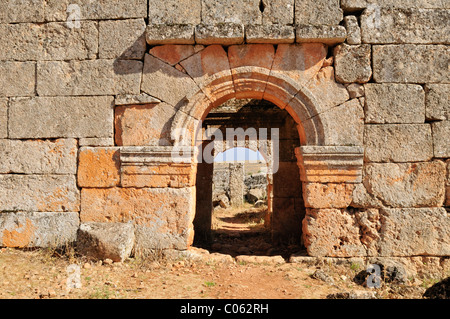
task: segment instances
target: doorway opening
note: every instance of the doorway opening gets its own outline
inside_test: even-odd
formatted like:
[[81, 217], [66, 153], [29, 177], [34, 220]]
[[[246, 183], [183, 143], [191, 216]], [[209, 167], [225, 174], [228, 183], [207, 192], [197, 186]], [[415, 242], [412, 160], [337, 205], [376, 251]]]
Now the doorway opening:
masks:
[[[219, 131], [224, 140], [210, 139], [202, 139], [202, 150], [213, 150], [214, 162], [200, 161], [197, 165], [196, 191], [196, 213], [194, 221], [194, 246], [205, 248], [213, 252], [218, 252], [233, 255], [280, 255], [284, 257], [303, 249], [301, 241], [302, 221], [305, 215], [299, 171], [294, 149], [300, 145], [296, 123], [289, 114], [272, 103], [264, 100], [240, 99], [232, 99], [210, 111], [202, 124], [202, 129], [206, 131], [212, 129]], [[239, 131], [245, 133], [242, 139], [229, 138], [229, 133]], [[257, 136], [251, 136], [253, 132], [258, 132]]]

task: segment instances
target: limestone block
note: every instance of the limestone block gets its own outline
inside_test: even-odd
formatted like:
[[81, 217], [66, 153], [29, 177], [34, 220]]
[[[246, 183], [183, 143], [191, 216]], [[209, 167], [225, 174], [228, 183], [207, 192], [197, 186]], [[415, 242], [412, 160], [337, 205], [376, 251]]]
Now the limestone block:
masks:
[[252, 25], [246, 26], [245, 31], [245, 35], [246, 43], [268, 43], [272, 44], [283, 43], [295, 43], [295, 31], [294, 27], [290, 26], [281, 26], [277, 24], [275, 25]]
[[[363, 146], [364, 130], [364, 111], [358, 99], [352, 99], [338, 106], [331, 108], [320, 115], [322, 119], [327, 138], [327, 145], [348, 145]], [[330, 123], [339, 124], [339, 129], [336, 129], [336, 126]]]
[[77, 154], [78, 148], [76, 139], [39, 140], [8, 140], [0, 139], [0, 174], [14, 173], [23, 174], [76, 174], [77, 160]]
[[447, 212], [444, 208], [386, 208], [380, 210], [380, 218], [382, 226], [380, 230], [379, 253], [380, 256], [414, 256], [421, 255], [448, 256], [450, 253], [450, 219]]
[[354, 212], [348, 210], [332, 209], [307, 209], [305, 217], [303, 221], [303, 237], [305, 245], [310, 256], [349, 257], [362, 256], [366, 256], [366, 248], [362, 243], [360, 237], [360, 227], [358, 223]]
[[427, 120], [450, 120], [450, 84], [427, 84], [425, 86], [426, 102], [426, 113], [425, 115]]
[[324, 43], [328, 45], [333, 45], [344, 42], [346, 38], [346, 30], [344, 26], [336, 25], [330, 25], [332, 26], [324, 25], [306, 25], [302, 24], [300, 25], [296, 25], [296, 42], [300, 43], [307, 42], [305, 43], [313, 42], [317, 42]]
[[379, 44], [405, 43], [428, 44], [446, 44], [450, 43], [450, 25], [447, 23], [450, 18], [450, 10], [446, 9], [425, 9], [401, 8], [403, 9], [388, 7], [390, 8], [369, 7], [361, 16], [361, 30], [363, 43]]
[[202, 5], [202, 23], [207, 24], [231, 23], [238, 24], [262, 24], [262, 14], [259, 8], [260, 0], [203, 0]]
[[0, 209], [3, 211], [20, 211], [45, 212], [79, 211], [80, 205], [80, 195], [76, 185], [75, 175], [20, 175], [14, 174], [12, 175], [0, 175]]
[[149, 20], [149, 24], [190, 24], [195, 25], [201, 23], [202, 0], [166, 0], [164, 1], [152, 1], [149, 5], [149, 10], [148, 14]]
[[351, 83], [355, 82], [360, 83], [365, 83], [369, 81], [372, 75], [371, 60], [371, 46], [363, 44], [361, 45], [353, 46], [345, 44], [341, 44], [334, 49], [335, 63], [335, 68], [336, 80], [343, 83]]
[[171, 25], [159, 24], [151, 24], [147, 25], [146, 32], [146, 39], [147, 43], [151, 45], [166, 44], [194, 44], [195, 40], [194, 37], [194, 25], [182, 24]]
[[446, 187], [446, 195], [445, 206], [450, 206], [450, 159], [446, 161], [447, 170]]
[[170, 145], [170, 126], [167, 125], [175, 114], [175, 109], [170, 105], [164, 102], [157, 104], [127, 105], [121, 106], [116, 106], [115, 111], [115, 139], [116, 145], [122, 146], [123, 145]]
[[410, 84], [379, 84], [369, 83], [364, 85], [365, 91], [365, 123], [425, 123], [425, 93], [422, 86]]
[[450, 76], [450, 71], [448, 68], [448, 57], [450, 53], [450, 47], [443, 45], [418, 45], [407, 44], [403, 45], [372, 45], [373, 63], [373, 77], [376, 82], [402, 82], [404, 83], [449, 82]]
[[446, 0], [341, 0], [341, 6], [344, 10], [349, 11], [360, 10], [369, 7], [386, 7], [409, 8], [450, 8], [450, 3]]
[[55, 61], [39, 62], [37, 70], [37, 91], [40, 96], [64, 96], [87, 95], [104, 95], [127, 94], [140, 94], [140, 84], [143, 65], [141, 61], [127, 60], [113, 60], [99, 59], [97, 60], [75, 61]]
[[[346, 89], [344, 85], [336, 82], [335, 79], [334, 69], [331, 65], [326, 67], [322, 67], [315, 77], [308, 82], [307, 86], [311, 92], [321, 103], [317, 107], [317, 113], [318, 114], [343, 103], [349, 100], [349, 95], [348, 88]], [[311, 114], [312, 116], [316, 115], [316, 114]]]
[[31, 96], [35, 95], [36, 70], [36, 66], [34, 62], [0, 62], [0, 74], [2, 74], [0, 81], [0, 96]]
[[80, 137], [112, 137], [113, 133], [113, 97], [105, 96], [100, 97], [46, 97], [24, 98], [16, 98], [11, 100], [9, 108], [9, 138], [39, 138]]
[[0, 138], [6, 138], [8, 134], [8, 99], [4, 98], [0, 98]]
[[203, 49], [203, 46], [185, 45], [171, 45], [169, 44], [167, 45], [156, 46], [149, 50], [149, 54], [160, 59], [161, 60], [173, 66], [174, 66], [181, 61], [184, 60], [193, 55], [197, 52], [199, 48]]
[[45, 0], [45, 15], [46, 21], [66, 21], [68, 16], [67, 9], [70, 4], [75, 4], [79, 6], [82, 20], [97, 20], [116, 19], [139, 18], [147, 18], [147, 0], [129, 0], [125, 1], [121, 0], [99, 0], [95, 1], [89, 0]]
[[422, 163], [405, 163], [399, 164], [395, 163], [367, 164], [365, 167], [365, 174], [363, 182], [366, 188], [372, 195], [386, 206], [395, 207], [438, 207], [443, 204], [445, 195], [445, 165], [440, 161]]
[[114, 140], [111, 136], [111, 138], [80, 138], [78, 143], [80, 147], [85, 146], [114, 146]]
[[327, 25], [338, 25], [343, 18], [343, 12], [340, 6], [339, 0], [295, 0], [295, 24]]
[[84, 21], [79, 28], [68, 28], [65, 23], [59, 22], [39, 24], [30, 24], [26, 23], [12, 24], [0, 24], [0, 33], [2, 36], [2, 45], [0, 48], [0, 60], [34, 61], [37, 60], [66, 60], [89, 59], [96, 58], [98, 50], [98, 35], [97, 22], [91, 21]]
[[145, 57], [141, 88], [142, 91], [161, 100], [175, 106], [185, 97], [197, 92], [199, 89], [193, 80], [185, 73], [165, 63], [157, 58], [146, 53]]
[[80, 217], [82, 222], [118, 222], [125, 223], [131, 221], [135, 224], [136, 244], [135, 250], [139, 253], [147, 249], [160, 249], [169, 248], [186, 249], [191, 243], [193, 232], [192, 225], [195, 209], [195, 192], [193, 187], [189, 188], [83, 188], [81, 192], [81, 200], [82, 200]]
[[344, 18], [344, 22], [347, 33], [347, 43], [351, 45], [357, 45], [361, 44], [361, 30], [358, 23], [356, 16], [345, 16]]
[[30, 22], [44, 22], [45, 2], [44, 0], [31, 0], [25, 1], [9, 0], [5, 0], [0, 3], [0, 23], [5, 24], [9, 23]]
[[350, 184], [342, 183], [338, 184], [330, 183], [303, 183], [302, 188], [303, 192], [303, 196], [305, 207], [316, 208], [347, 208], [352, 201], [353, 191], [355, 187], [355, 184]]
[[161, 102], [160, 100], [147, 94], [143, 93], [139, 94], [124, 94], [116, 95], [114, 102], [116, 106], [123, 105], [131, 105], [150, 104], [156, 104]]
[[119, 154], [119, 148], [115, 147], [82, 147], [79, 152], [78, 169], [77, 181], [79, 187], [109, 187], [118, 186], [120, 182], [120, 176], [119, 171], [120, 167]]
[[290, 25], [294, 24], [294, 4], [295, 0], [262, 0], [263, 7], [262, 18], [262, 23], [266, 25], [269, 24]]
[[122, 20], [110, 21], [99, 21], [99, 59], [112, 59], [116, 58], [125, 59], [142, 59], [146, 51], [146, 43], [145, 36], [146, 24], [143, 18], [139, 19]]
[[77, 232], [79, 225], [79, 216], [78, 212], [2, 212], [0, 215], [0, 247], [16, 247], [20, 248], [27, 247], [39, 247], [44, 248], [49, 247], [53, 248], [64, 247], [73, 243], [77, 240]]
[[[365, 96], [365, 90], [364, 85], [356, 83], [353, 83], [346, 86], [349, 96], [351, 99], [363, 97]], [[364, 104], [363, 102], [362, 104]]]
[[86, 257], [99, 260], [110, 259], [115, 262], [122, 262], [129, 257], [134, 246], [135, 235], [133, 225], [129, 223], [88, 222], [81, 224], [77, 234], [77, 252]]
[[208, 45], [215, 44], [229, 45], [234, 44], [240, 44], [244, 42], [244, 28], [243, 24], [229, 23], [223, 23], [219, 24], [200, 24], [195, 27], [195, 37], [196, 43]]
[[438, 122], [433, 122], [432, 125], [433, 142], [434, 150], [434, 156], [438, 158], [450, 158], [450, 121], [440, 121]]
[[366, 160], [373, 162], [403, 162], [426, 161], [430, 160], [433, 156], [433, 150], [431, 128], [429, 124], [387, 124], [383, 125], [365, 125], [365, 154]]

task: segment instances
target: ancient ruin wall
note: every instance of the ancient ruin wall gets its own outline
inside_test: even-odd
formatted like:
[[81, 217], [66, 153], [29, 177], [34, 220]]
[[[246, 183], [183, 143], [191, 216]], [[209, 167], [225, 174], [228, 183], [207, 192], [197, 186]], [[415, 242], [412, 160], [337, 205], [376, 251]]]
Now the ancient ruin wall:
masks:
[[[0, 8], [0, 247], [43, 247], [76, 241], [81, 236], [96, 236], [95, 230], [112, 223], [127, 230], [113, 232], [127, 237], [128, 246], [119, 255], [126, 255], [132, 249], [186, 249], [192, 243], [196, 196], [194, 152], [185, 135], [176, 134], [180, 127], [192, 133], [210, 109], [232, 98], [266, 99], [289, 112], [298, 125], [301, 146], [296, 149], [306, 215], [302, 223], [304, 244], [311, 256], [450, 256], [450, 135], [449, 0], [405, 0], [111, 0], [32, 0], [26, 1], [2, 0]], [[173, 158], [173, 145], [184, 148], [188, 157]]]

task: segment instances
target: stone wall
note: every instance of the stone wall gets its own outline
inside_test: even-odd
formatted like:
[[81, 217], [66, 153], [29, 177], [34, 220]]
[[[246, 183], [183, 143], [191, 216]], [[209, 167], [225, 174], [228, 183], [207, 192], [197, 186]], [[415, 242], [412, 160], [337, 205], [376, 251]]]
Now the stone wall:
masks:
[[[297, 125], [301, 147], [296, 149], [303, 199], [294, 204], [307, 206], [302, 224], [304, 244], [311, 256], [450, 256], [450, 134], [449, 1], [407, 0], [131, 0], [63, 0], [3, 0], [0, 7], [0, 247], [43, 247], [77, 241], [80, 224], [97, 223], [131, 223], [134, 227], [133, 239], [136, 250], [173, 248], [186, 249], [192, 243], [196, 196], [194, 152], [187, 140], [210, 109], [232, 98], [266, 99], [289, 112]], [[174, 147], [184, 147], [184, 153], [172, 156]], [[181, 127], [188, 134], [176, 134]]]

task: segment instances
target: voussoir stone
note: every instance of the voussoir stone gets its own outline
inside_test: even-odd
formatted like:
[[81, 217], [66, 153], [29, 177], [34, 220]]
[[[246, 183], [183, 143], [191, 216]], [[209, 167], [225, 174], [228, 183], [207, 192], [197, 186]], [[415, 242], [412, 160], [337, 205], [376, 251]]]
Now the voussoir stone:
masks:
[[77, 231], [79, 227], [79, 216], [78, 212], [2, 212], [0, 215], [0, 247], [43, 247], [65, 247], [74, 243], [77, 239]]
[[386, 206], [395, 207], [438, 207], [443, 204], [445, 197], [445, 177], [446, 169], [444, 163], [440, 161], [435, 161], [431, 162], [407, 163], [391, 163], [369, 164], [365, 165], [365, 173], [363, 182], [367, 190], [370, 190], [370, 194], [380, 201]]
[[426, 161], [430, 160], [433, 156], [433, 143], [432, 139], [431, 128], [429, 124], [383, 124], [381, 125], [365, 125], [365, 156], [368, 161], [375, 162], [403, 162]]
[[129, 257], [133, 249], [135, 236], [134, 231], [134, 226], [130, 223], [119, 223], [97, 222], [87, 222], [80, 225], [77, 236], [77, 252], [88, 257], [101, 260], [110, 259], [115, 262], [122, 262]]
[[9, 107], [9, 138], [33, 138], [88, 137], [113, 137], [113, 97], [107, 96], [101, 97], [50, 97], [16, 98], [11, 100]]
[[422, 86], [410, 84], [380, 84], [368, 83], [364, 85], [365, 89], [365, 123], [425, 123], [425, 93]]

